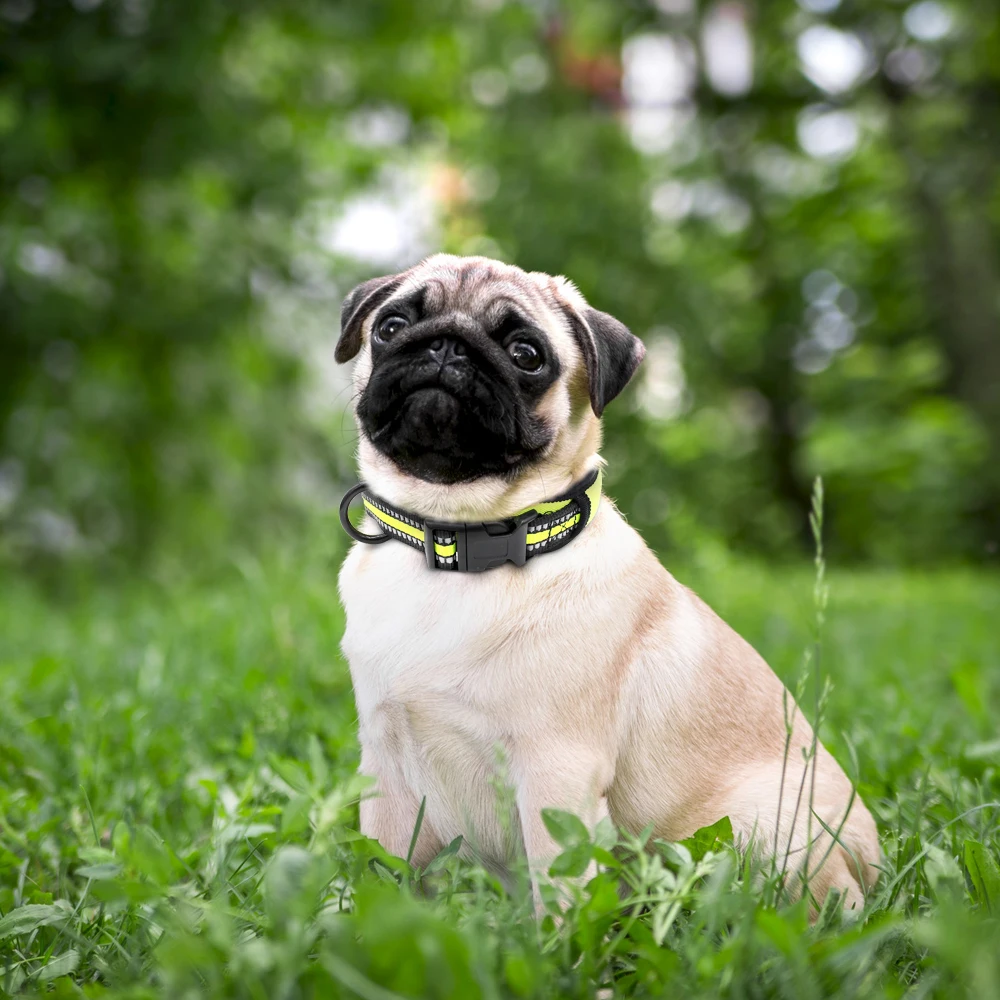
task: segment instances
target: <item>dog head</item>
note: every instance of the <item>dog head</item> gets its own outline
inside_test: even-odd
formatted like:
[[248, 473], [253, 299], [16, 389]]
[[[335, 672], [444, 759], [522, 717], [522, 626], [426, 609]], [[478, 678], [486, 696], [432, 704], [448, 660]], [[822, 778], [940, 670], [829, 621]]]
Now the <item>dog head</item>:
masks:
[[479, 257], [434, 256], [400, 274], [372, 279], [355, 288], [344, 301], [336, 360], [343, 363], [359, 355], [354, 375], [357, 419], [362, 439], [362, 464], [391, 465], [400, 475], [426, 483], [449, 486], [495, 480], [507, 483], [548, 471], [560, 479], [574, 471], [574, 463], [593, 455], [599, 445], [599, 417], [606, 405], [625, 387], [645, 354], [641, 342], [613, 317], [590, 308], [569, 281]]

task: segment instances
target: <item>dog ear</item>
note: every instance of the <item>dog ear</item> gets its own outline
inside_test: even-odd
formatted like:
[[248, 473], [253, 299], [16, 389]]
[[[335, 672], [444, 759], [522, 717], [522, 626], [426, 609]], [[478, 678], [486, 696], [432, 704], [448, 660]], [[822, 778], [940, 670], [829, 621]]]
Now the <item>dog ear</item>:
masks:
[[335, 360], [339, 363], [344, 363], [355, 357], [361, 348], [361, 334], [363, 323], [369, 314], [383, 302], [399, 287], [405, 277], [405, 273], [374, 278], [362, 283], [352, 290], [345, 299], [341, 311], [341, 334], [335, 350]]
[[584, 358], [587, 370], [591, 404], [596, 415], [601, 416], [606, 405], [622, 391], [631, 379], [645, 355], [645, 348], [641, 341], [630, 332], [626, 326], [609, 314], [585, 306], [580, 308], [568, 303], [566, 307], [572, 328]]

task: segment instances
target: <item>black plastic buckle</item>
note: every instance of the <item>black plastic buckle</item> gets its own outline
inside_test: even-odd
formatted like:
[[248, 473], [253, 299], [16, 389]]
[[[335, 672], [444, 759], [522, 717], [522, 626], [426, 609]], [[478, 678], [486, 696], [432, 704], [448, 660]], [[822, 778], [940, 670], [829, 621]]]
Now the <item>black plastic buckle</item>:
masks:
[[435, 530], [454, 534], [456, 541], [456, 567], [459, 572], [482, 572], [510, 562], [520, 567], [526, 563], [528, 524], [535, 515], [533, 509], [507, 521], [485, 522], [479, 524], [442, 522], [428, 520], [424, 522], [424, 549], [428, 568], [437, 569], [434, 541]]

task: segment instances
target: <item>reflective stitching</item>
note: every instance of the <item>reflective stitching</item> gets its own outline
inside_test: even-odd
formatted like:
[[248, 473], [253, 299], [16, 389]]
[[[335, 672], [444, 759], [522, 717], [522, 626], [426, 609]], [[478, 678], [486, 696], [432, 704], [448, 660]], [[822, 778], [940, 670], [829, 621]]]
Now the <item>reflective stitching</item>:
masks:
[[540, 548], [553, 539], [559, 537], [562, 533], [575, 526], [580, 522], [580, 515], [578, 511], [576, 514], [562, 523], [551, 527], [551, 529], [534, 534], [528, 534], [527, 539], [529, 550], [533, 551]]
[[[603, 472], [598, 468], [590, 485], [568, 498], [541, 503], [525, 509], [537, 512], [537, 516], [529, 522], [526, 537], [526, 554], [530, 556], [561, 547], [592, 520], [600, 501]], [[395, 510], [379, 498], [364, 495], [363, 500], [365, 508], [378, 522], [387, 533], [417, 549], [424, 549], [425, 530], [422, 521], [402, 511]], [[434, 567], [447, 570], [457, 570], [457, 538], [454, 532], [445, 533], [434, 531]]]
[[423, 544], [424, 538], [424, 529], [409, 524], [395, 514], [391, 514], [376, 505], [365, 495], [363, 502], [367, 510], [378, 520], [385, 525], [411, 537]]

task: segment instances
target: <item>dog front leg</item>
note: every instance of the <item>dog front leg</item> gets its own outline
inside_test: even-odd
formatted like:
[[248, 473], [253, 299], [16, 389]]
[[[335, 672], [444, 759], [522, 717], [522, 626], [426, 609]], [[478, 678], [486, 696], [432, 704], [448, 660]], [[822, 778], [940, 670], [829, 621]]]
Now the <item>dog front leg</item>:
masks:
[[[401, 858], [407, 858], [420, 810], [420, 802], [406, 784], [398, 768], [389, 763], [379, 760], [372, 754], [363, 750], [360, 772], [375, 778], [376, 785], [360, 803], [360, 828], [364, 835], [377, 840], [388, 853]], [[425, 867], [444, 846], [425, 814], [421, 824], [410, 862], [416, 867]]]
[[[540, 885], [548, 879], [548, 869], [563, 849], [549, 832], [542, 817], [542, 811], [547, 808], [561, 809], [579, 816], [591, 834], [601, 819], [609, 815], [604, 790], [611, 782], [611, 766], [596, 757], [592, 748], [571, 744], [556, 747], [549, 745], [535, 748], [530, 754], [518, 754], [516, 760], [517, 802], [525, 850], [527, 855], [536, 905], [541, 910]], [[592, 862], [579, 880], [582, 885], [596, 874], [596, 865]]]

